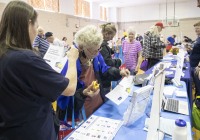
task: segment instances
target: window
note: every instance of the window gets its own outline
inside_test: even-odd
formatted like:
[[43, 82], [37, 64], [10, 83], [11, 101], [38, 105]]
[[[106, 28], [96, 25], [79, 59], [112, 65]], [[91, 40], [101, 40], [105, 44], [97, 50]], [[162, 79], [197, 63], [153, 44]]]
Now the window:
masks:
[[100, 6], [100, 19], [106, 21], [107, 21], [107, 8]]
[[28, 3], [33, 6], [33, 7], [38, 9], [50, 11], [59, 12], [59, 0], [28, 0]]
[[74, 6], [75, 15], [85, 17], [90, 17], [90, 2], [83, 0], [74, 0], [74, 4], [75, 8]]

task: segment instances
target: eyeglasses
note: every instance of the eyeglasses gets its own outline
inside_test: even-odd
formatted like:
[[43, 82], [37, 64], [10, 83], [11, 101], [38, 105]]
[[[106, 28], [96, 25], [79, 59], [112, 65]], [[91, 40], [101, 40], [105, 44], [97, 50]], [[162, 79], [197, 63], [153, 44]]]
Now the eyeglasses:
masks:
[[102, 47], [100, 46], [101, 47], [96, 50], [92, 51], [86, 48], [85, 47], [84, 51], [83, 50], [84, 54], [86, 53], [84, 52], [85, 50], [86, 51], [90, 54], [89, 55], [93, 56], [94, 55], [98, 52], [102, 50]]
[[101, 45], [99, 49], [98, 47], [98, 51], [101, 51], [102, 50], [102, 46]]

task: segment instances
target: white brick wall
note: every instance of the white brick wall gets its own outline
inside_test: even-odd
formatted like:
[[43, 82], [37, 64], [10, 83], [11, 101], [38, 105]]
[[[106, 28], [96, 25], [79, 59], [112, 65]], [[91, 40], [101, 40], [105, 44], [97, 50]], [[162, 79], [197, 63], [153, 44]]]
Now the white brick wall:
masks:
[[[86, 25], [91, 24], [98, 26], [104, 23], [103, 21], [85, 19], [73, 16], [58, 13], [42, 11], [38, 11], [39, 15], [38, 17], [38, 21], [39, 25], [43, 27], [45, 30], [45, 32], [50, 31], [54, 33], [55, 37], [62, 39], [63, 36], [66, 36], [68, 39], [68, 43], [71, 44], [73, 40], [73, 33], [79, 31], [77, 30], [81, 28]], [[179, 38], [182, 34], [183, 37], [185, 35], [193, 39], [196, 39], [196, 35], [194, 31], [193, 24], [199, 21], [200, 21], [200, 18], [196, 19], [190, 19], [180, 20], [180, 27], [169, 28], [163, 29], [162, 33], [166, 39], [169, 35], [176, 34]], [[116, 26], [118, 30], [118, 36], [122, 38], [122, 33], [123, 29], [127, 29], [130, 25], [135, 27], [137, 32], [141, 34], [142, 34], [147, 30], [148, 30], [150, 26], [154, 25], [157, 21], [144, 21], [140, 22], [136, 22], [120, 23], [116, 23]], [[1, 16], [5, 5], [4, 3], [0, 3], [0, 16]], [[78, 29], [75, 27], [75, 23], [76, 24], [80, 25]]]

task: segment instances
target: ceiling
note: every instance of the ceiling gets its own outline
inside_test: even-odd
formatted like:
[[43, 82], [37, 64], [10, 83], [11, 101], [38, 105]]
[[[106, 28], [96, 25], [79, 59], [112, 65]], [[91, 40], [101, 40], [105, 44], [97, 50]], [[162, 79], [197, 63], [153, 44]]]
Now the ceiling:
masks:
[[153, 4], [166, 3], [166, 2], [167, 1], [167, 3], [174, 2], [175, 1], [175, 2], [179, 2], [192, 1], [192, 0], [87, 0], [88, 1], [100, 4], [101, 5], [107, 7], [122, 7], [133, 6], [142, 5]]

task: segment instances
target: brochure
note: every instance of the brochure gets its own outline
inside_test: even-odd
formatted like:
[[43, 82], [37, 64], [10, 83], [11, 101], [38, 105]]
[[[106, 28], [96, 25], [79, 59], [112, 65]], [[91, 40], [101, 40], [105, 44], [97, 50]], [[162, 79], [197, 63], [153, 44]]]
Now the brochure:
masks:
[[68, 54], [65, 52], [69, 51], [63, 46], [56, 46], [52, 44], [51, 43], [46, 53], [43, 58], [53, 69], [59, 73], [61, 72], [65, 65], [68, 59], [66, 54]]
[[73, 134], [66, 140], [112, 140], [116, 134], [117, 132], [120, 128], [122, 124], [122, 121], [120, 120], [116, 120], [108, 118], [92, 115], [88, 120], [83, 123], [80, 127], [73, 132]]

